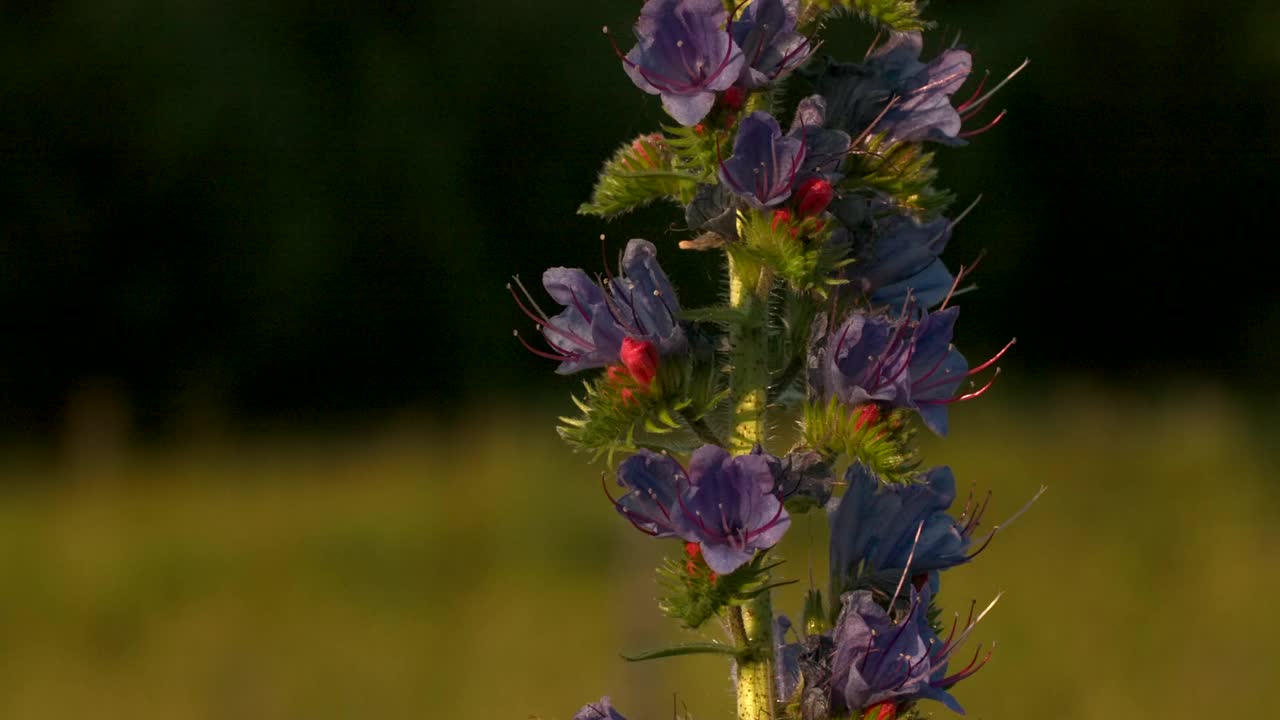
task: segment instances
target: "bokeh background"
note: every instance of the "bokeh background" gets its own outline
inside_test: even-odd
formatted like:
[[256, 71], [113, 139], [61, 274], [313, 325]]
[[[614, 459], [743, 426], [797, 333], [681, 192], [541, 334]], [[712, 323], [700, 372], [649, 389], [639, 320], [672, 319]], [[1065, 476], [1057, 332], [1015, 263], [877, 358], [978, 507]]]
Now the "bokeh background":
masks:
[[[721, 283], [714, 259], [675, 250], [677, 213], [658, 207], [609, 224], [574, 215], [602, 161], [619, 142], [664, 122], [658, 103], [630, 86], [599, 31], [606, 24], [624, 38], [639, 0], [576, 2], [129, 0], [4, 0], [0, 15], [0, 381], [0, 716], [18, 718], [256, 718], [565, 717], [606, 692], [632, 717], [725, 717], [732, 701], [721, 661], [703, 657], [629, 666], [617, 657], [683, 637], [657, 614], [651, 569], [667, 549], [628, 529], [598, 496], [597, 469], [556, 441], [552, 427], [575, 385], [512, 341], [520, 319], [502, 288], [512, 273], [534, 278], [548, 265], [598, 266], [602, 231], [614, 249], [636, 234], [655, 239], [687, 306], [713, 300]], [[943, 181], [966, 202], [984, 195], [947, 250], [953, 265], [987, 250], [977, 293], [965, 297], [959, 343], [973, 358], [1020, 339], [994, 392], [955, 410], [951, 438], [926, 443], [928, 458], [995, 492], [992, 518], [1011, 512], [1043, 483], [1050, 492], [975, 564], [950, 572], [943, 599], [949, 610], [1007, 593], [977, 636], [1001, 642], [991, 665], [957, 690], [975, 718], [1272, 717], [1280, 708], [1269, 686], [1280, 676], [1274, 608], [1280, 539], [1276, 415], [1280, 298], [1272, 268], [1280, 127], [1280, 8], [1269, 2], [936, 1], [929, 12], [949, 33], [961, 30], [980, 67], [1000, 76], [1029, 56], [1033, 65], [994, 102], [1011, 116], [965, 150], [942, 152]], [[782, 550], [800, 587], [778, 604], [790, 612], [809, 577], [824, 578], [824, 521], [797, 521]], [[826, 52], [859, 58], [870, 34], [848, 21], [830, 33]]]

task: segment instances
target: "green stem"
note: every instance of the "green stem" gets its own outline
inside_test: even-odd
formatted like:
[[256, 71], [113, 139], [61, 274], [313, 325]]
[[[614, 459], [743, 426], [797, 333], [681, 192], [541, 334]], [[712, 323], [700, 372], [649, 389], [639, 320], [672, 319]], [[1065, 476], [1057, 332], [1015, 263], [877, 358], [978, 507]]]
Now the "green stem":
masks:
[[[767, 362], [767, 334], [768, 302], [773, 283], [772, 272], [749, 260], [729, 253], [730, 305], [742, 312], [743, 321], [732, 328], [732, 372], [730, 384], [734, 406], [731, 451], [736, 454], [748, 453], [756, 443], [764, 443], [766, 439], [766, 412], [769, 377]], [[742, 653], [737, 668], [737, 720], [773, 720], [774, 713], [771, 592], [766, 591], [745, 605], [728, 608], [728, 618], [731, 634]]]
[[731, 333], [732, 355], [732, 371], [730, 386], [734, 404], [732, 450], [739, 454], [749, 452], [756, 443], [763, 443], [765, 439], [765, 414], [769, 381], [766, 327], [768, 312], [768, 300], [773, 280], [772, 272], [754, 263], [735, 256], [731, 253], [729, 257], [730, 291], [729, 305], [742, 313], [743, 320], [734, 326]]

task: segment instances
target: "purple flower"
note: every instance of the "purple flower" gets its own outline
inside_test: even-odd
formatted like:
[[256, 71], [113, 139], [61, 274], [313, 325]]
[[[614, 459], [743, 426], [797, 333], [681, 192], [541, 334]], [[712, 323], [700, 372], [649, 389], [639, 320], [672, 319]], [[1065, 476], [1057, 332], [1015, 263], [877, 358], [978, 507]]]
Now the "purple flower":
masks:
[[843, 165], [848, 156], [851, 140], [846, 131], [826, 129], [827, 101], [819, 95], [812, 95], [801, 100], [797, 106], [788, 135], [802, 140], [805, 154], [798, 176], [799, 183], [815, 177], [834, 184], [843, 178]]
[[619, 485], [630, 490], [613, 501], [617, 511], [640, 530], [655, 537], [670, 537], [682, 533], [684, 525], [679, 495], [688, 483], [684, 479], [688, 476], [677, 461], [669, 456], [643, 449], [621, 463], [617, 472], [617, 481]]
[[846, 471], [847, 492], [829, 505], [829, 522], [831, 527], [830, 560], [832, 595], [837, 597], [850, 590], [872, 587], [891, 593], [908, 577], [914, 582], [922, 575], [927, 575], [931, 586], [936, 586], [938, 572], [968, 561], [971, 535], [978, 526], [985, 506], [971, 508], [967, 505], [960, 521], [945, 513], [956, 497], [954, 476], [949, 467], [935, 468], [925, 473], [920, 482], [906, 485], [885, 484], [864, 464], [856, 460]]
[[874, 237], [855, 252], [855, 261], [846, 268], [849, 289], [865, 298], [874, 307], [885, 307], [895, 314], [902, 314], [912, 301], [922, 308], [932, 307], [943, 301], [956, 281], [939, 258], [950, 238], [953, 222], [942, 217], [924, 225], [909, 216], [894, 214], [876, 223]]
[[957, 391], [965, 378], [989, 367], [1007, 352], [1012, 342], [989, 360], [970, 371], [966, 360], [951, 343], [958, 308], [954, 306], [928, 315], [909, 305], [899, 317], [854, 312], [838, 328], [823, 330], [823, 317], [816, 321], [808, 359], [810, 386], [820, 398], [836, 397], [850, 407], [873, 402], [916, 411], [929, 429], [943, 437], [948, 432], [947, 409], [951, 403], [977, 398], [992, 386], [993, 380], [974, 392], [956, 396]]
[[805, 144], [801, 138], [783, 135], [777, 120], [766, 112], [758, 111], [752, 113], [741, 121], [735, 141], [733, 155], [721, 163], [719, 173], [720, 181], [754, 207], [762, 209], [778, 205], [790, 196], [805, 159]]
[[537, 355], [560, 361], [556, 372], [566, 374], [620, 362], [624, 339], [651, 342], [660, 357], [683, 352], [687, 347], [686, 333], [676, 317], [681, 309], [674, 290], [656, 259], [656, 248], [648, 240], [632, 239], [624, 252], [620, 276], [598, 283], [581, 270], [559, 267], [548, 269], [543, 276], [544, 289], [565, 309], [555, 317], [548, 317], [531, 298], [525, 303], [512, 291], [519, 306], [539, 327], [552, 352], [546, 352], [525, 346]]
[[768, 84], [806, 61], [813, 49], [807, 37], [795, 31], [797, 22], [797, 0], [754, 0], [732, 24], [733, 38], [744, 54], [745, 61], [741, 74], [741, 85], [751, 90]]
[[833, 709], [857, 713], [881, 703], [897, 704], [920, 699], [931, 699], [941, 702], [955, 712], [963, 714], [963, 707], [945, 690], [982, 667], [973, 665], [952, 676], [945, 676], [947, 659], [976, 623], [972, 623], [952, 642], [941, 642], [928, 624], [927, 615], [930, 595], [927, 589], [917, 592], [912, 589], [909, 610], [895, 621], [875, 600], [871, 591], [855, 591], [842, 596], [842, 608], [833, 632], [834, 649], [830, 666]]
[[770, 548], [779, 541], [789, 526], [790, 520], [775, 490], [775, 477], [780, 461], [760, 451], [734, 457], [718, 446], [706, 445], [694, 452], [687, 472], [673, 458], [642, 449], [618, 466], [617, 484], [629, 490], [614, 502], [616, 509], [639, 529], [657, 537], [677, 536], [689, 542], [698, 543], [703, 557], [710, 569], [720, 575], [732, 572], [750, 560], [756, 550]]
[[579, 710], [573, 717], [573, 720], [626, 720], [611, 704], [611, 698], [605, 695], [600, 701], [586, 705]]
[[679, 123], [690, 127], [701, 121], [714, 105], [716, 92], [727, 90], [738, 78], [744, 65], [743, 54], [727, 26], [728, 14], [721, 0], [647, 0], [635, 28], [637, 45], [622, 58], [625, 72], [638, 87], [648, 93], [660, 95], [665, 109]]
[[960, 131], [963, 120], [959, 111], [951, 105], [951, 97], [964, 83], [971, 71], [971, 56], [966, 50], [946, 49], [927, 65], [919, 61], [923, 41], [919, 33], [894, 34], [862, 64], [828, 63], [816, 81], [817, 91], [827, 98], [831, 111], [830, 123], [856, 136], [870, 129], [871, 133], [886, 133], [890, 141], [920, 142], [931, 141], [953, 146], [966, 144]]

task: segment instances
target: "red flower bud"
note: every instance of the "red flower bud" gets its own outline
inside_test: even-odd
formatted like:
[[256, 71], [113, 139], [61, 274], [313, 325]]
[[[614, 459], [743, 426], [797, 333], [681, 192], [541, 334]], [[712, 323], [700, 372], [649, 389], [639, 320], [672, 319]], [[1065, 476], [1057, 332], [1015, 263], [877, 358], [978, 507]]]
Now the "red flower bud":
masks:
[[881, 413], [879, 405], [873, 403], [869, 403], [859, 408], [857, 420], [855, 422], [855, 430], [859, 431], [870, 425], [879, 421]]
[[820, 178], [810, 178], [804, 182], [796, 192], [796, 202], [797, 212], [800, 217], [809, 217], [824, 212], [834, 198], [834, 189], [828, 181]]
[[786, 225], [790, 223], [792, 217], [790, 211], [783, 209], [773, 211], [773, 218], [771, 224], [771, 229], [777, 233], [779, 225]]
[[894, 720], [896, 717], [897, 704], [892, 702], [885, 702], [873, 706], [867, 709], [863, 716], [864, 720]]
[[736, 112], [744, 107], [748, 93], [744, 88], [735, 85], [727, 89], [721, 97], [722, 106], [732, 112]]
[[636, 382], [643, 387], [647, 388], [656, 375], [659, 360], [656, 348], [651, 342], [635, 340], [629, 336], [623, 339], [620, 353], [621, 361]]

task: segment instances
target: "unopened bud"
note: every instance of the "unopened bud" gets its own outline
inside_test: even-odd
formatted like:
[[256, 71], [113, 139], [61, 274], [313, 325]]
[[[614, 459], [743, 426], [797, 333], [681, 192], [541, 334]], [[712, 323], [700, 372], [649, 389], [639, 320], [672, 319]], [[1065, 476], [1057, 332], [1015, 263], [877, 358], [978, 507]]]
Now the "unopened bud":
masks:
[[798, 215], [803, 218], [813, 216], [825, 211], [834, 198], [834, 189], [828, 181], [820, 178], [810, 178], [801, 184], [796, 193], [796, 206]]
[[789, 210], [779, 209], [773, 212], [771, 228], [774, 232], [778, 231], [780, 225], [784, 226], [790, 223], [792, 216]]
[[874, 424], [879, 421], [881, 413], [880, 407], [875, 403], [869, 403], [860, 407], [858, 411], [858, 416], [855, 422], [855, 430], [859, 431], [870, 425]]
[[636, 382], [643, 387], [648, 387], [655, 377], [657, 372], [659, 359], [656, 347], [651, 342], [625, 337], [622, 343], [620, 354], [621, 361]]
[[885, 702], [873, 706], [867, 709], [862, 716], [863, 720], [894, 720], [896, 716], [897, 707], [896, 703], [890, 702]]
[[739, 86], [735, 85], [726, 90], [721, 97], [722, 106], [732, 112], [737, 112], [744, 106], [748, 94], [746, 90]]

